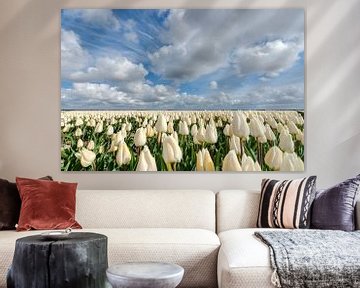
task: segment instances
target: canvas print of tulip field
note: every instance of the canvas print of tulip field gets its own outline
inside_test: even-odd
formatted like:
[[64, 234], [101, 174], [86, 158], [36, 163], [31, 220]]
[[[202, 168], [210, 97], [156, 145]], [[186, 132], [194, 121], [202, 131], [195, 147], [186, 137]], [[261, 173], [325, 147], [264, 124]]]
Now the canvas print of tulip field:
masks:
[[128, 9], [63, 9], [61, 16], [61, 171], [279, 171], [304, 171], [304, 11], [300, 9], [160, 9], [154, 10]]

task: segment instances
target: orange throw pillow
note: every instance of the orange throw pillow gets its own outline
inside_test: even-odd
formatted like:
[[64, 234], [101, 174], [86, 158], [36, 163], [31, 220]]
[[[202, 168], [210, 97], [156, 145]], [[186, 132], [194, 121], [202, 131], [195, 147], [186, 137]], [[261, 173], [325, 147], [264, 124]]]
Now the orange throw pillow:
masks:
[[17, 231], [36, 230], [42, 230], [74, 228], [82, 228], [79, 223], [75, 220], [76, 194], [77, 183], [69, 183], [45, 180], [39, 180], [17, 177], [16, 182], [22, 203], [21, 206], [19, 221], [17, 227]]

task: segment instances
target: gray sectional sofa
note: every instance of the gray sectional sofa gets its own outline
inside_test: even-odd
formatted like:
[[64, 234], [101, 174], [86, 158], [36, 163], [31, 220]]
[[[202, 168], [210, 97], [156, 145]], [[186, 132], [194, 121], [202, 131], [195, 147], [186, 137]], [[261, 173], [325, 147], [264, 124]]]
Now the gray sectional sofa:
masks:
[[[79, 231], [89, 231], [103, 234], [108, 237], [108, 253], [109, 265], [122, 262], [143, 261], [162, 261], [175, 263], [181, 265], [186, 270], [180, 287], [218, 287], [222, 288], [251, 287], [273, 287], [270, 280], [271, 274], [269, 251], [268, 247], [253, 236], [253, 232], [260, 229], [255, 228], [260, 195], [258, 191], [226, 190], [216, 193], [206, 190], [77, 190], [77, 199], [76, 218], [84, 229]], [[42, 231], [17, 232], [13, 231], [0, 231], [0, 288], [6, 287], [6, 272], [12, 261], [16, 238], [42, 233]], [[357, 205], [358, 213], [358, 223], [360, 223], [360, 205]]]

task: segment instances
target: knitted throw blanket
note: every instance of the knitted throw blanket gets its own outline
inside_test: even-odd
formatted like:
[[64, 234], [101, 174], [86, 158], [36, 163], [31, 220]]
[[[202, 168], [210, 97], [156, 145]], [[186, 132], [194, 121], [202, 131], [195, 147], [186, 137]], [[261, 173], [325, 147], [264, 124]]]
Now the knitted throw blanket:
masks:
[[270, 248], [271, 264], [274, 271], [271, 281], [277, 287], [289, 288], [306, 287], [310, 288], [335, 287], [360, 287], [360, 231], [348, 232], [324, 230], [302, 230], [270, 231], [255, 232], [255, 236], [261, 239]]

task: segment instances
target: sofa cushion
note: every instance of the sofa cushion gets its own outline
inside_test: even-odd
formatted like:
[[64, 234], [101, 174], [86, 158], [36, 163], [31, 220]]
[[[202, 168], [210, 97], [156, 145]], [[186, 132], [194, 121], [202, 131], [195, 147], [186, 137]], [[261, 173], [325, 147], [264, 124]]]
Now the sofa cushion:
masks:
[[192, 228], [207, 229], [215, 232], [215, 196], [214, 192], [207, 190], [101, 190], [77, 190], [77, 197], [76, 218], [84, 228]]
[[315, 229], [341, 230], [348, 231], [353, 231], [355, 228], [355, 210], [356, 198], [359, 191], [360, 181], [360, 173], [358, 176], [346, 180], [327, 189], [317, 191], [312, 207], [311, 227]]
[[[220, 244], [219, 239], [215, 233], [211, 231], [202, 229], [144, 228], [145, 229], [83, 229], [78, 231], [101, 233], [108, 237], [108, 253], [109, 265], [113, 265], [117, 263], [141, 261], [161, 261], [175, 263], [183, 267], [185, 270], [184, 278], [179, 287], [216, 287], [216, 268], [218, 251]], [[33, 230], [24, 232], [6, 231], [0, 231], [0, 265], [0, 287], [6, 287], [5, 283], [7, 270], [11, 263], [15, 246], [15, 242], [17, 238], [38, 234], [43, 232]]]
[[217, 233], [219, 233], [228, 230], [243, 228], [255, 228], [256, 224], [258, 211], [260, 195], [259, 191], [239, 190], [223, 190], [218, 192], [216, 196], [217, 214]]
[[219, 236], [221, 243], [218, 259], [218, 282], [219, 288], [226, 288], [249, 287], [247, 288], [258, 287], [267, 288], [274, 287], [271, 283], [272, 270], [270, 264], [270, 257], [269, 248], [264, 243], [254, 236], [254, 231], [269, 230], [271, 229], [257, 228], [251, 229], [238, 229], [225, 231], [220, 233]]
[[0, 179], [0, 230], [10, 230], [15, 229], [15, 226], [18, 221], [20, 211], [21, 203], [20, 197], [15, 183], [12, 183], [4, 179]]
[[[20, 212], [21, 202], [20, 196], [17, 188], [16, 184], [8, 181], [4, 179], [0, 179], [0, 230], [15, 230], [15, 226], [18, 222]], [[52, 176], [46, 176], [39, 179], [52, 180]]]
[[269, 179], [263, 179], [261, 186], [261, 196], [260, 200], [257, 227], [272, 228], [306, 228], [310, 227], [310, 208], [315, 195], [316, 176], [311, 176], [305, 178], [281, 181]]
[[55, 229], [78, 228], [82, 228], [75, 220], [75, 197], [77, 184], [45, 180], [39, 180], [17, 177], [16, 182], [22, 203], [20, 213], [17, 229], [18, 231], [35, 229], [35, 230], [46, 229]]

